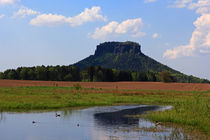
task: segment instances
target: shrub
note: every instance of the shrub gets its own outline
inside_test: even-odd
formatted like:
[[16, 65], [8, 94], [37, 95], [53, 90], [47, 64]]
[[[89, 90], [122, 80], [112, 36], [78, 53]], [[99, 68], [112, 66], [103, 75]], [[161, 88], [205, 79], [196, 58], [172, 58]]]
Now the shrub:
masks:
[[74, 84], [73, 87], [74, 89], [78, 90], [82, 89], [82, 86], [78, 83], [76, 84]]
[[162, 71], [160, 74], [161, 78], [161, 82], [162, 81], [166, 83], [173, 82], [176, 81], [174, 79], [167, 70]]

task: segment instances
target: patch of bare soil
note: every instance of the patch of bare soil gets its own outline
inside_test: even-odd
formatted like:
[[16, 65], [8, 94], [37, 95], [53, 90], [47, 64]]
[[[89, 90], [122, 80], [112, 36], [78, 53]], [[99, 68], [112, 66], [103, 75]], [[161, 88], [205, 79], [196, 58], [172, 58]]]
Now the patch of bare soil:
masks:
[[55, 86], [68, 87], [73, 86], [73, 85], [78, 83], [84, 88], [112, 89], [121, 89], [142, 90], [163, 90], [182, 91], [210, 91], [210, 84], [199, 84], [179, 83], [171, 83], [151, 82], [70, 82], [50, 81], [37, 81], [19, 80], [0, 80], [0, 87], [22, 87], [41, 86]]

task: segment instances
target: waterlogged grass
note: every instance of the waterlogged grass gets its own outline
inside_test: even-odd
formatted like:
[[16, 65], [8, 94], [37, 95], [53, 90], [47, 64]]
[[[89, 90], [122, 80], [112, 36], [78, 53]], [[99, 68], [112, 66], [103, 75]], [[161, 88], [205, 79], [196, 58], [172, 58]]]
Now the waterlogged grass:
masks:
[[92, 89], [86, 89], [74, 87], [16, 87], [14, 88], [0, 88], [0, 111], [22, 111], [35, 110], [56, 109], [72, 107], [102, 106], [103, 105], [128, 104], [141, 104], [164, 105], [172, 105], [174, 109], [170, 110], [161, 112], [153, 112], [146, 115], [146, 117], [154, 121], [169, 122], [177, 123], [178, 124], [191, 126], [200, 130], [210, 135], [210, 91], [203, 92], [187, 91], [164, 91], [142, 90], [114, 90]]
[[146, 115], [145, 116], [145, 117], [151, 119], [149, 120], [164, 122], [172, 122], [178, 124], [190, 126], [193, 126], [193, 128], [189, 127], [191, 129], [196, 128], [205, 132], [209, 135], [210, 135], [210, 100], [209, 96], [206, 97], [205, 95], [203, 98], [202, 94], [196, 94], [192, 96], [194, 97], [184, 99], [183, 101], [175, 101], [172, 103], [173, 107], [173, 109], [171, 110], [156, 112], [152, 112]]

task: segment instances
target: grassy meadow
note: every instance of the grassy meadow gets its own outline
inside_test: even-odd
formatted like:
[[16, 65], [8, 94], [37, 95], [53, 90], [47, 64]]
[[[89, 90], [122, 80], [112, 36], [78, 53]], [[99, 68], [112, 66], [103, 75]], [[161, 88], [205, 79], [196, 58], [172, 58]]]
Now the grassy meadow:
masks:
[[100, 89], [87, 89], [81, 88], [78, 84], [73, 87], [11, 87], [13, 88], [0, 87], [0, 111], [23, 111], [40, 110], [59, 109], [73, 107], [78, 107], [101, 106], [107, 105], [128, 104], [140, 104], [163, 105], [172, 105], [173, 109], [168, 111], [160, 112], [156, 112], [148, 113], [145, 117], [150, 119], [154, 121], [169, 122], [184, 125], [190, 126], [204, 132], [208, 135], [210, 135], [210, 91], [169, 91], [147, 90], [122, 90], [114, 89], [116, 90]]

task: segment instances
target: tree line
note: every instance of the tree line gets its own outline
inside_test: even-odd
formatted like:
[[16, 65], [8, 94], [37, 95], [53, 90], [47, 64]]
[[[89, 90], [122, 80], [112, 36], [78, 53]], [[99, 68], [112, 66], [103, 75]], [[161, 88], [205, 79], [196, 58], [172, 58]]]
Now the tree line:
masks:
[[[201, 83], [208, 82], [206, 79], [206, 81], [202, 79], [196, 78], [192, 76], [180, 75], [175, 75], [165, 70], [159, 73], [150, 71], [146, 72], [123, 71], [119, 71], [115, 69], [101, 68], [103, 67], [97, 66], [90, 66], [81, 70], [76, 66], [68, 65], [70, 66], [47, 66], [25, 67], [20, 67], [16, 69], [9, 69], [5, 71], [0, 73], [0, 79], [22, 80], [32, 80], [53, 81], [79, 81], [96, 82], [105, 81], [103, 82], [130, 81], [150, 81], [157, 82], [161, 81], [166, 82], [196, 82]], [[184, 76], [185, 80], [181, 81]]]

